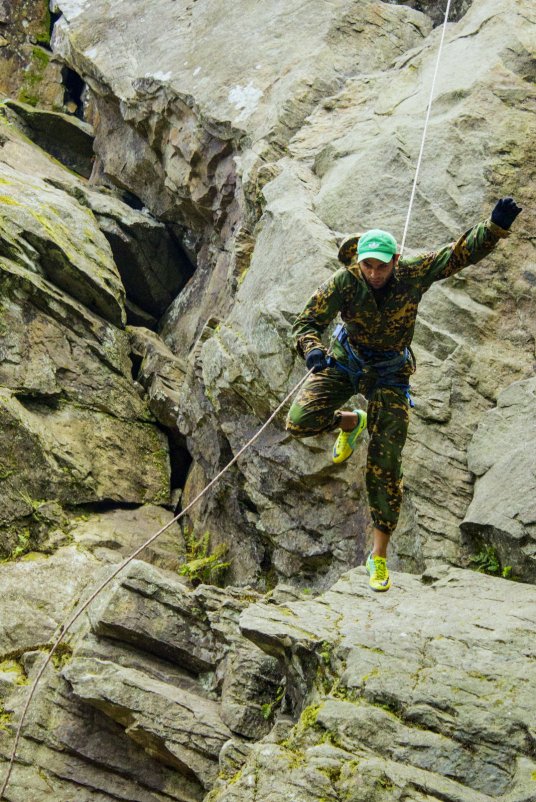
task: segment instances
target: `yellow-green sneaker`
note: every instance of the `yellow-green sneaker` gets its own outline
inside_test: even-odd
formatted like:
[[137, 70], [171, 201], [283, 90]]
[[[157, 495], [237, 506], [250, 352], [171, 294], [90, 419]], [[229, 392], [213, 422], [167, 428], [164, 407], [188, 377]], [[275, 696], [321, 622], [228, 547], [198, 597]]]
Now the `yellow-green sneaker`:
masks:
[[366, 561], [366, 569], [369, 575], [369, 586], [375, 591], [382, 592], [386, 591], [390, 588], [391, 584], [389, 573], [387, 568], [386, 559], [378, 556], [373, 557], [371, 552]]
[[348, 432], [340, 430], [339, 434], [333, 448], [333, 462], [338, 464], [347, 460], [352, 454], [354, 450], [356, 441], [359, 436], [367, 425], [367, 415], [365, 411], [358, 409], [352, 411], [358, 416], [358, 423], [354, 429]]

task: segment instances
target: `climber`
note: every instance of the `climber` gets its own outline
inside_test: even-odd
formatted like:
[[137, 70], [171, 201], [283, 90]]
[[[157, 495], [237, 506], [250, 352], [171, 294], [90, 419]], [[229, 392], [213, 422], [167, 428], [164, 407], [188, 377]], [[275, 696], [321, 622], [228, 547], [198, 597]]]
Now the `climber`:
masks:
[[[369, 436], [366, 470], [367, 495], [373, 526], [373, 547], [365, 563], [371, 588], [376, 591], [387, 591], [391, 584], [386, 560], [389, 541], [398, 521], [402, 495], [402, 450], [406, 439], [411, 401], [409, 377], [415, 370], [415, 360], [411, 348], [418, 306], [423, 294], [434, 282], [451, 276], [470, 264], [474, 264], [491, 252], [500, 239], [508, 236], [510, 226], [522, 210], [511, 197], [497, 201], [489, 219], [479, 223], [461, 236], [456, 242], [429, 253], [400, 259], [395, 238], [383, 230], [375, 229], [345, 238], [339, 250], [339, 259], [344, 264], [312, 296], [292, 327], [298, 350], [311, 374], [289, 410], [286, 429], [294, 436], [303, 437], [340, 429], [333, 450], [333, 461], [341, 464], [352, 455], [358, 437], [366, 426]], [[338, 312], [344, 322], [336, 328], [330, 356], [320, 337]], [[368, 414], [362, 410], [345, 411], [339, 408], [358, 391], [368, 399]]]

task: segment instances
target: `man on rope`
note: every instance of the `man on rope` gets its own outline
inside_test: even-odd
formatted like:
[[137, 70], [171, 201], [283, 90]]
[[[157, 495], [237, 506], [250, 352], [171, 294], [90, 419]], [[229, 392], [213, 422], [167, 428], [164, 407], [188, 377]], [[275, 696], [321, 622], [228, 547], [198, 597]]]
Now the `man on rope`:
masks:
[[[494, 249], [499, 240], [508, 236], [510, 226], [522, 210], [511, 197], [498, 200], [490, 217], [467, 231], [454, 243], [419, 256], [400, 259], [395, 238], [386, 231], [375, 229], [345, 238], [339, 250], [339, 259], [344, 265], [312, 295], [293, 327], [298, 352], [313, 371], [289, 410], [286, 428], [294, 436], [303, 437], [340, 429], [333, 450], [333, 462], [345, 462], [353, 452], [357, 439], [366, 426], [370, 437], [366, 465], [366, 483], [373, 528], [373, 548], [366, 561], [370, 587], [376, 591], [387, 591], [391, 585], [386, 560], [389, 541], [398, 521], [402, 496], [402, 450], [406, 440], [411, 402], [409, 376], [415, 371], [415, 360], [411, 348], [418, 306], [424, 292], [436, 281], [444, 279], [479, 261]], [[329, 357], [321, 339], [322, 333], [339, 312], [343, 322], [335, 329], [333, 355]], [[339, 408], [358, 391], [368, 399], [368, 414], [362, 410], [344, 411]]]

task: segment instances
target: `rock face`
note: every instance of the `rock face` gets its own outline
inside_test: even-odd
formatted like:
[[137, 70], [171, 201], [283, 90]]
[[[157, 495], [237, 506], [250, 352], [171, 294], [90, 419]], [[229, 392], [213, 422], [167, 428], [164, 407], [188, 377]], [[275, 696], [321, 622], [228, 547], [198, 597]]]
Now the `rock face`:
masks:
[[302, 712], [298, 723], [282, 738], [268, 738], [256, 746], [234, 782], [209, 798], [218, 802], [280, 800], [291, 797], [299, 802], [307, 800], [458, 800], [480, 802], [491, 799], [528, 801], [534, 798], [534, 721], [535, 676], [532, 663], [535, 654], [526, 637], [535, 635], [534, 588], [452, 569], [439, 578], [426, 577], [426, 584], [414, 577], [397, 575], [397, 590], [381, 598], [368, 592], [363, 568], [344, 575], [326, 594], [313, 601], [292, 603], [278, 607], [262, 604], [251, 606], [240, 617], [241, 632], [288, 665], [287, 684]]
[[[201, 800], [214, 785], [220, 772], [219, 754], [233, 752], [243, 761], [248, 750], [247, 738], [259, 739], [272, 728], [272, 713], [263, 711], [283, 695], [283, 672], [276, 658], [267, 655], [240, 635], [238, 615], [260, 596], [249, 590], [226, 591], [203, 586], [191, 591], [174, 574], [135, 560], [89, 609], [88, 621], [81, 621], [67, 648], [46, 672], [25, 725], [21, 755], [32, 753], [32, 771], [17, 764], [10, 790], [13, 799], [46, 798], [40, 784], [43, 779], [62, 802], [77, 794], [77, 799], [90, 801], [97, 790], [102, 800], [120, 798], [131, 800], [174, 799], [186, 802]], [[0, 650], [8, 655], [19, 630], [19, 643], [27, 653], [23, 663], [1, 663], [0, 690], [7, 717], [19, 710], [26, 687], [40, 666], [43, 654], [31, 650], [47, 639], [66, 612], [65, 602], [77, 600], [100, 565], [95, 557], [77, 555], [77, 579], [65, 583], [63, 597], [43, 605], [41, 588], [62, 578], [67, 564], [74, 566], [72, 546], [34, 564], [27, 562], [10, 565], [0, 610], [2, 622], [10, 621], [0, 632]], [[31, 575], [23, 607], [17, 605], [21, 580]], [[0, 754], [5, 758], [10, 741], [5, 739]], [[102, 579], [110, 569], [100, 569]], [[25, 687], [15, 687], [19, 677]]]
[[[47, 527], [43, 507], [51, 501], [67, 510], [89, 504], [164, 504], [169, 501], [170, 474], [168, 438], [157, 426], [132, 376], [129, 338], [125, 330], [125, 292], [110, 247], [84, 193], [94, 199], [98, 190], [86, 190], [76, 177], [52, 161], [19, 134], [17, 129], [4, 117], [5, 138], [0, 161], [0, 185], [3, 214], [0, 229], [0, 323], [2, 331], [0, 377], [1, 448], [0, 469], [3, 502], [0, 511], [0, 543], [2, 554], [45, 543], [53, 528], [56, 540], [69, 530], [69, 515]], [[120, 216], [122, 203], [106, 195], [100, 205]]]
[[485, 543], [495, 548], [503, 567], [510, 566], [514, 576], [532, 583], [536, 582], [536, 466], [533, 453], [527, 449], [527, 443], [533, 443], [536, 435], [535, 399], [536, 379], [530, 379], [512, 385], [500, 394], [496, 407], [483, 418], [474, 435], [468, 451], [469, 469], [478, 476], [473, 498], [462, 524], [462, 530], [470, 543], [475, 539], [480, 549]]
[[[99, 118], [95, 142], [99, 176], [133, 192], [178, 235], [197, 269], [159, 323], [159, 331], [172, 352], [187, 363], [178, 423], [194, 463], [182, 497], [189, 498], [228, 461], [300, 376], [304, 366], [294, 358], [289, 326], [312, 290], [334, 270], [339, 232], [379, 225], [402, 235], [440, 35], [437, 8], [428, 3], [350, 3], [281, 4], [266, 10], [239, 3], [221, 19], [213, 2], [160, 4], [154, 0], [140, 17], [125, 1], [114, 4], [111, 19], [101, 13], [100, 3], [59, 2], [63, 15], [55, 27], [53, 49], [90, 84]], [[416, 571], [437, 560], [461, 564], [467, 559], [459, 530], [473, 496], [474, 478], [466, 458], [473, 431], [505, 387], [530, 375], [534, 359], [534, 286], [527, 235], [532, 219], [530, 178], [534, 157], [529, 145], [532, 127], [529, 10], [526, 1], [477, 0], [453, 5], [410, 230], [407, 250], [430, 249], [450, 240], [487, 213], [498, 196], [513, 193], [526, 205], [511, 239], [481, 265], [431, 289], [424, 300], [415, 339], [418, 368], [414, 383], [416, 405], [405, 455], [405, 502], [394, 546], [396, 565]], [[361, 560], [366, 548], [368, 521], [363, 482], [364, 448], [347, 467], [331, 468], [325, 457], [330, 438], [292, 442], [282, 432], [283, 415], [221, 486], [190, 513], [193, 527], [241, 546], [232, 550], [231, 581], [299, 577], [304, 585], [328, 586], [345, 567]], [[209, 57], [200, 62], [196, 43], [202, 39]], [[170, 28], [177, 32], [172, 49], [166, 45]], [[143, 42], [132, 56], [129, 41]]]
[[1, 0], [0, 5], [0, 95], [14, 97], [33, 106], [39, 105], [49, 109], [64, 110], [65, 89], [62, 85], [62, 67], [60, 62], [52, 57], [49, 46], [51, 27], [51, 19], [48, 4], [37, 0], [26, 0], [22, 2], [7, 0]]
[[[270, 802], [292, 796], [299, 802], [334, 800], [446, 800], [450, 802], [530, 802], [534, 797], [534, 729], [536, 678], [533, 670], [536, 592], [533, 587], [454, 568], [418, 577], [395, 573], [393, 589], [386, 595], [371, 594], [363, 568], [348, 572], [328, 591], [315, 599], [290, 591], [262, 597], [248, 589], [187, 588], [174, 574], [135, 560], [103, 593], [80, 622], [61, 656], [47, 670], [29, 713], [8, 799], [45, 799], [51, 788], [57, 800], [85, 799], [165, 800], [225, 802]], [[73, 563], [72, 546], [46, 559], [9, 565], [2, 601], [0, 647], [8, 654], [18, 628], [24, 623], [24, 659], [0, 663], [0, 689], [5, 719], [19, 712], [29, 683], [45, 656], [30, 649], [65, 615], [66, 605], [80, 597], [97, 567], [101, 579], [109, 569], [99, 569], [96, 558], [78, 554], [77, 577], [65, 584], [63, 598], [43, 603], [42, 588], [56, 582]], [[15, 604], [22, 583], [26, 588], [24, 607]], [[5, 758], [10, 741], [4, 737], [0, 750]]]
[[[110, 584], [79, 622], [47, 669], [30, 709], [6, 799], [16, 802], [167, 802], [328, 802], [534, 802], [534, 613], [535, 549], [534, 364], [536, 278], [530, 233], [534, 224], [534, 14], [530, 0], [457, 0], [452, 5], [406, 252], [437, 247], [487, 215], [498, 197], [513, 194], [524, 208], [510, 236], [486, 261], [432, 288], [423, 300], [415, 337], [414, 411], [405, 455], [405, 495], [401, 519], [389, 556], [396, 583], [387, 596], [370, 596], [361, 563], [371, 534], [364, 487], [365, 438], [345, 466], [330, 463], [331, 436], [293, 441], [284, 431], [285, 409], [178, 527], [173, 521], [250, 438], [304, 373], [291, 343], [290, 326], [312, 291], [336, 269], [338, 244], [344, 233], [379, 225], [402, 237], [440, 35], [442, 9], [428, 0], [236, 3], [148, 0], [144, 3], [55, 0], [50, 21], [43, 4], [0, 2], [0, 93], [13, 99], [0, 104], [0, 765], [4, 769], [25, 695], [44, 658], [43, 652], [77, 603], [158, 529], [170, 527]], [[227, 587], [190, 586], [176, 571], [211, 558], [207, 543], [228, 553]], [[461, 570], [472, 563], [524, 584]]]

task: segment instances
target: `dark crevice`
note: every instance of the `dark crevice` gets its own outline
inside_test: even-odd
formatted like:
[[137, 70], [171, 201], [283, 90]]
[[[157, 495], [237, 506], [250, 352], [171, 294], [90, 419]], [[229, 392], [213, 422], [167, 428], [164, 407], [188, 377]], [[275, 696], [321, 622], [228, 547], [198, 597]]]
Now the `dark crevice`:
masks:
[[[188, 282], [195, 270], [189, 255], [171, 227], [148, 215], [146, 223], [141, 219], [129, 224], [110, 215], [98, 215], [99, 225], [109, 244], [126, 293], [127, 322], [131, 325], [140, 326], [156, 330], [160, 319]], [[131, 195], [130, 207], [136, 209], [138, 199]]]
[[131, 374], [134, 381], [138, 381], [138, 378], [142, 363], [143, 363], [143, 358], [139, 355], [132, 351], [130, 353], [130, 358], [132, 366], [131, 369]]
[[263, 556], [260, 562], [260, 569], [265, 573], [269, 573], [272, 569], [272, 554], [268, 547], [265, 547]]
[[68, 108], [72, 108], [72, 114], [83, 121], [84, 115], [83, 93], [85, 86], [83, 79], [74, 71], [65, 65], [62, 69], [62, 80], [64, 88], [64, 105]]
[[181, 265], [183, 273], [185, 273], [188, 279], [193, 275], [196, 269], [197, 265], [193, 263], [183, 244], [182, 240], [177, 235], [172, 225], [166, 223], [166, 229], [173, 243], [181, 257]]
[[170, 487], [172, 491], [178, 489], [184, 488], [187, 476], [193, 459], [187, 448], [185, 438], [177, 431], [168, 430], [169, 448], [171, 471]]
[[249, 512], [254, 513], [252, 514], [259, 515], [259, 510], [256, 504], [252, 500], [251, 498], [244, 493], [238, 494], [238, 499], [239, 505]]
[[[425, 14], [431, 18], [434, 28], [443, 24], [446, 4], [438, 4], [436, 0], [387, 0], [391, 4], [408, 6]], [[449, 22], [457, 22], [462, 18], [472, 5], [472, 0], [453, 0], [449, 14]]]
[[127, 325], [132, 326], [143, 327], [156, 332], [160, 320], [139, 306], [131, 299], [127, 296], [125, 300], [125, 307], [127, 319]]
[[[56, 12], [50, 11], [50, 15], [49, 38], [49, 42], [52, 38], [55, 24], [61, 18], [62, 14], [61, 12]], [[51, 49], [49, 45], [47, 49]]]
[[63, 401], [65, 401], [65, 396], [62, 392], [54, 395], [44, 395], [38, 392], [34, 393], [20, 392], [14, 392], [13, 395], [19, 403], [29, 411], [39, 411], [44, 407], [54, 410], [58, 410], [61, 406]]
[[137, 509], [143, 506], [143, 504], [139, 502], [130, 502], [108, 499], [103, 499], [98, 501], [86, 503], [74, 506], [73, 507], [65, 505], [64, 509], [69, 512], [73, 512], [78, 515], [82, 513], [91, 514], [98, 514], [107, 512], [111, 512], [118, 509], [130, 510]]
[[131, 208], [138, 211], [142, 210], [146, 206], [141, 199], [133, 193], [128, 190], [122, 190], [121, 197], [123, 202]]

